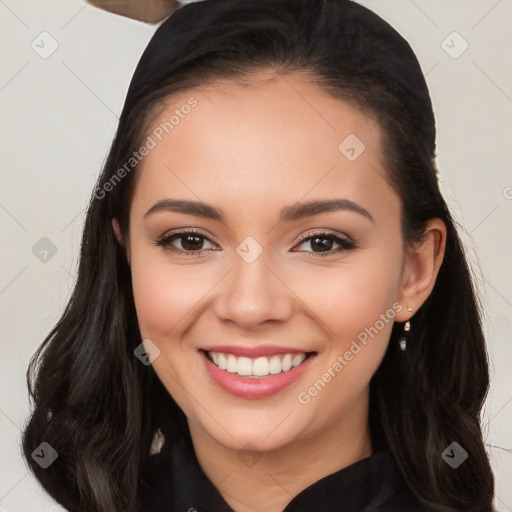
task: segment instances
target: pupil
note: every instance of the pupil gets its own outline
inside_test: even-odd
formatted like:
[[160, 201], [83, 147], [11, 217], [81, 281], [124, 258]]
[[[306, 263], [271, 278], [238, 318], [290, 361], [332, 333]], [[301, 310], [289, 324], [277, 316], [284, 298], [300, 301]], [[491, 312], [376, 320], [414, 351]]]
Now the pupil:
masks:
[[[331, 240], [327, 238], [314, 238], [312, 241], [313, 244], [316, 244], [321, 248], [329, 250], [332, 248], [332, 240]], [[327, 243], [318, 243], [319, 240], [327, 241]]]
[[193, 250], [197, 250], [199, 248], [195, 247], [194, 246], [194, 242], [191, 243], [192, 247], [187, 247], [187, 244], [188, 246], [190, 240], [193, 239], [194, 240], [196, 244], [200, 244], [201, 240], [200, 237], [192, 235], [187, 235], [189, 236], [184, 237], [186, 241], [185, 244], [182, 244], [185, 249]]
[[[201, 243], [201, 238], [197, 236], [191, 235], [187, 235], [189, 236], [184, 237], [186, 241], [182, 244], [185, 249], [194, 250], [198, 250], [197, 246], [193, 246]], [[316, 246], [321, 249], [328, 250], [332, 250], [332, 240], [328, 238], [314, 238], [312, 241], [312, 246]]]

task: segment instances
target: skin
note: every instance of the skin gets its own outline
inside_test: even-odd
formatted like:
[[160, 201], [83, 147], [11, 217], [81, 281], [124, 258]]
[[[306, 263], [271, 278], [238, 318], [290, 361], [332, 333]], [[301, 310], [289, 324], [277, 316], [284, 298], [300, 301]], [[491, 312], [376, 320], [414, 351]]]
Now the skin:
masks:
[[[269, 71], [254, 75], [246, 86], [224, 81], [173, 96], [155, 127], [193, 96], [199, 103], [142, 161], [131, 206], [129, 236], [123, 241], [116, 219], [113, 224], [118, 240], [125, 245], [132, 273], [135, 302], [143, 339], [149, 339], [161, 350], [152, 367], [187, 416], [194, 446], [200, 465], [231, 507], [239, 512], [282, 511], [294, 496], [317, 480], [372, 454], [368, 424], [369, 382], [385, 354], [393, 324], [390, 320], [308, 404], [299, 403], [298, 394], [309, 389], [350, 347], [352, 342], [395, 303], [401, 308], [393, 319], [401, 323], [412, 317], [432, 291], [444, 254], [446, 230], [441, 219], [431, 219], [423, 245], [407, 249], [400, 230], [401, 201], [385, 179], [379, 126], [359, 110], [329, 95], [297, 74], [277, 75]], [[214, 383], [205, 370], [199, 347], [220, 343], [247, 345], [270, 343], [318, 353], [299, 381], [270, 398], [251, 399], [232, 396]], [[368, 210], [375, 222], [353, 211], [333, 211], [290, 222], [278, 221], [280, 209], [300, 201], [347, 198]], [[157, 201], [171, 197], [205, 202], [223, 210], [226, 223], [182, 213], [163, 211], [143, 217]], [[208, 237], [195, 245], [204, 254], [197, 256], [178, 255], [154, 244], [163, 234], [194, 227]], [[299, 236], [324, 230], [357, 241], [357, 249], [339, 252], [337, 243], [323, 250], [311, 240], [300, 243]], [[349, 161], [337, 148], [349, 134], [355, 134], [367, 147], [355, 161]], [[248, 235], [254, 238], [264, 250], [254, 262], [248, 264], [235, 250]], [[257, 462], [248, 468], [236, 455], [249, 442], [256, 447]], [[188, 239], [177, 238], [171, 246], [183, 251]], [[328, 256], [316, 259], [307, 256], [328, 252]]]

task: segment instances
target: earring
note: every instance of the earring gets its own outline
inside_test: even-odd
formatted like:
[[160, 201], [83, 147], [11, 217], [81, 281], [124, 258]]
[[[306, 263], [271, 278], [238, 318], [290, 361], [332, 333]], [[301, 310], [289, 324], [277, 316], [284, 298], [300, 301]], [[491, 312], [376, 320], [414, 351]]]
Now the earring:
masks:
[[[406, 336], [408, 335], [404, 334], [400, 340], [399, 343], [400, 349], [405, 352], [407, 343]], [[407, 320], [404, 326], [404, 333], [406, 333], [410, 331], [410, 322], [411, 321]]]
[[154, 455], [160, 453], [164, 444], [165, 444], [165, 437], [160, 428], [158, 428], [154, 434], [153, 437], [152, 443], [150, 449], [149, 455]]

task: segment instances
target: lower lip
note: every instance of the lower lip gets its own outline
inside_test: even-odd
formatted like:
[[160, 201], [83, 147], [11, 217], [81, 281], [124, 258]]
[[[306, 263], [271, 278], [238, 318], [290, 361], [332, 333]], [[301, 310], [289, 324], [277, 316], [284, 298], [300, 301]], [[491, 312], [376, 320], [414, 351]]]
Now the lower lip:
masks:
[[205, 352], [199, 351], [204, 360], [206, 369], [211, 378], [222, 388], [226, 391], [236, 396], [244, 398], [264, 398], [276, 394], [289, 386], [298, 380], [306, 370], [314, 357], [314, 353], [310, 355], [299, 365], [286, 372], [282, 372], [274, 375], [270, 374], [264, 377], [246, 377], [240, 376], [236, 373], [232, 373], [222, 370], [213, 363], [207, 356]]

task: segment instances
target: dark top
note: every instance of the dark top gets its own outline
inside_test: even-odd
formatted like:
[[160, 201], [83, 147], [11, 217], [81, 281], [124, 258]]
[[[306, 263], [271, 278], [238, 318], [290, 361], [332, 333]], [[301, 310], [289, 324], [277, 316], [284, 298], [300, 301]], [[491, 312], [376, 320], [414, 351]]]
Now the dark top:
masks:
[[[371, 456], [352, 464], [317, 481], [302, 491], [290, 501], [283, 512], [429, 512], [422, 507], [405, 484], [389, 451], [379, 451]], [[220, 493], [201, 468], [197, 459], [190, 435], [176, 443], [172, 451], [166, 442], [160, 453], [150, 456], [147, 461], [140, 490], [143, 512], [233, 512]]]

